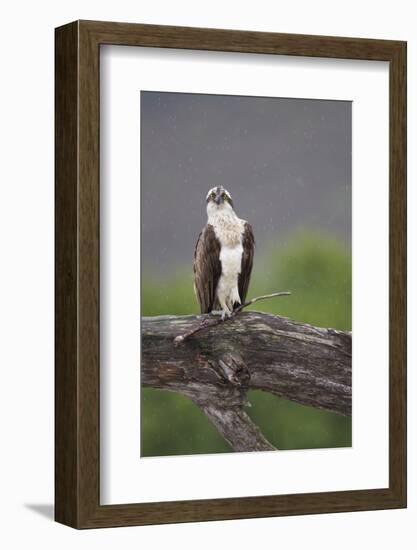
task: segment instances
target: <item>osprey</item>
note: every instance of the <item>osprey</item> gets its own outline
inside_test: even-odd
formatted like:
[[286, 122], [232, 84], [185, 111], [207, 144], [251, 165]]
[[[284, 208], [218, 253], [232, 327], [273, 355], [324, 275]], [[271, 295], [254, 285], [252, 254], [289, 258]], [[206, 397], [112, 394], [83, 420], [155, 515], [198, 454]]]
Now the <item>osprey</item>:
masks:
[[209, 191], [206, 198], [208, 221], [198, 237], [194, 255], [194, 289], [200, 305], [201, 313], [216, 313], [221, 314], [223, 318], [230, 315], [237, 306], [245, 301], [248, 289], [252, 269], [255, 243], [251, 225], [246, 221], [239, 218], [234, 211], [232, 198], [229, 192], [221, 186], [216, 186]]

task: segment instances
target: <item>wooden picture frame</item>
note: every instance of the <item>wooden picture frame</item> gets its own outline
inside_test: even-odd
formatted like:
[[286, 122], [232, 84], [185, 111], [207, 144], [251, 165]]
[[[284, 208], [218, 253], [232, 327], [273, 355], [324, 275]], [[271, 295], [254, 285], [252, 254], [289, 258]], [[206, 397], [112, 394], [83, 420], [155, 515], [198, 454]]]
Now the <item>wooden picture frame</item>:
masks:
[[[77, 21], [56, 29], [56, 166], [56, 272], [55, 469], [55, 521], [77, 528], [93, 528], [151, 524], [398, 508], [406, 507], [406, 42], [238, 31], [85, 21]], [[99, 306], [99, 199], [99, 66], [100, 46], [105, 44], [253, 53], [330, 58], [389, 61], [390, 97], [389, 246], [389, 487], [378, 489], [236, 498], [114, 505], [100, 505], [99, 490], [100, 401]]]

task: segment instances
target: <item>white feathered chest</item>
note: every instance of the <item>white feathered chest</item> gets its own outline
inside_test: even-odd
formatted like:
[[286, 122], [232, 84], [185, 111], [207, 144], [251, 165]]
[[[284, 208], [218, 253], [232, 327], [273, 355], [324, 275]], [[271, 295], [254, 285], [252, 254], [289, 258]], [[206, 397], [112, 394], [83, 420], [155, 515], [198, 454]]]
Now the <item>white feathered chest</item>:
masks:
[[216, 296], [222, 309], [226, 309], [233, 310], [233, 303], [241, 303], [241, 298], [238, 289], [238, 278], [241, 271], [243, 249], [242, 238], [244, 229], [245, 221], [238, 218], [234, 212], [222, 212], [215, 216], [210, 217], [208, 221], [214, 228], [215, 234], [221, 245], [220, 255], [221, 269], [221, 274], [216, 291]]

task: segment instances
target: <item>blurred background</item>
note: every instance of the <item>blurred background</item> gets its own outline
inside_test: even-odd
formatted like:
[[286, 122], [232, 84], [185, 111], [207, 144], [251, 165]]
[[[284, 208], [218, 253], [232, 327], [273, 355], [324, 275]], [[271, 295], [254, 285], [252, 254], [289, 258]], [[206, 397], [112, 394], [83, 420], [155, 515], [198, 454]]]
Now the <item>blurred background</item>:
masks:
[[[256, 241], [255, 261], [248, 298], [269, 292], [289, 290], [293, 296], [256, 303], [252, 309], [274, 313], [319, 326], [351, 331], [351, 103], [341, 101], [147, 92], [141, 92], [141, 245], [142, 249], [141, 316], [199, 313], [198, 305], [193, 291], [193, 252], [199, 232], [206, 222], [205, 197], [211, 187], [221, 184], [231, 192], [237, 214], [252, 223]], [[204, 415], [190, 400], [175, 393], [141, 388], [141, 456], [157, 456], [232, 451]], [[249, 392], [250, 406], [247, 412], [269, 440], [281, 450], [351, 446], [351, 418], [300, 405], [262, 392]]]

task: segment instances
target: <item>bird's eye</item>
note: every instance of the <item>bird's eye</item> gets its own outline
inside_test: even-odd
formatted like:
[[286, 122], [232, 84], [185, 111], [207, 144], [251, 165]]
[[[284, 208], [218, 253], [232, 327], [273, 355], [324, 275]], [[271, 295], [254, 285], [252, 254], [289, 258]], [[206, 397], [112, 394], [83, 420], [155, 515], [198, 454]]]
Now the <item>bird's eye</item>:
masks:
[[214, 193], [215, 192], [211, 193], [211, 198], [214, 199], [215, 199], [216, 194]]

